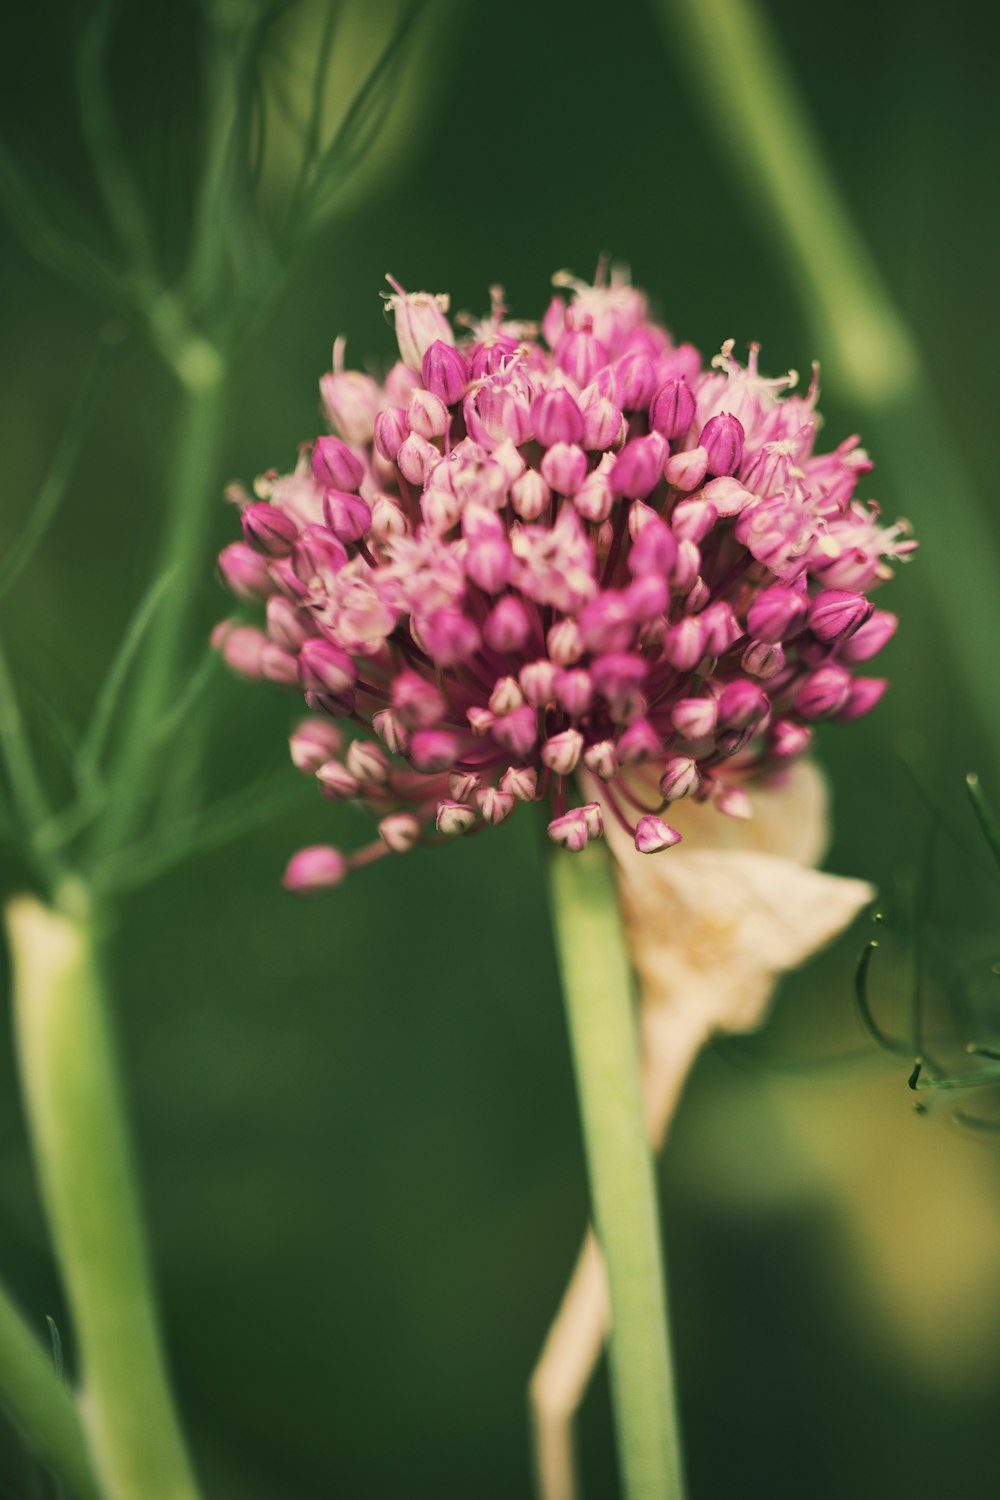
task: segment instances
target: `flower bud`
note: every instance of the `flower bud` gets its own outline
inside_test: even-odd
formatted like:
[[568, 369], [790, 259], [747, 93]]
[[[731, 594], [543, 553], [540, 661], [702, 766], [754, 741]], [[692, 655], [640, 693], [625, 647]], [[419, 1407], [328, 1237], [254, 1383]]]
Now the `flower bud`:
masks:
[[550, 659], [560, 666], [567, 667], [575, 664], [584, 653], [584, 643], [578, 626], [572, 618], [564, 618], [551, 627], [546, 636], [546, 645]]
[[323, 498], [323, 513], [328, 528], [339, 541], [346, 543], [357, 541], [368, 535], [371, 529], [372, 513], [368, 504], [357, 495], [331, 489], [325, 492]]
[[809, 614], [809, 628], [818, 639], [825, 642], [840, 640], [851, 635], [872, 616], [873, 608], [871, 603], [863, 595], [831, 589], [820, 592], [813, 601]]
[[546, 451], [541, 460], [541, 475], [548, 486], [558, 494], [569, 496], [575, 494], [582, 484], [587, 474], [588, 463], [586, 454], [579, 446], [563, 443], [557, 443]]
[[512, 676], [506, 676], [497, 680], [491, 693], [488, 705], [491, 712], [495, 715], [501, 717], [519, 707], [524, 703], [524, 696], [516, 679]]
[[289, 686], [299, 683], [298, 657], [293, 652], [272, 641], [268, 641], [261, 651], [260, 660], [260, 670], [266, 679], [282, 686]]
[[416, 433], [411, 432], [402, 443], [396, 455], [396, 463], [403, 477], [412, 485], [423, 485], [429, 477], [431, 472], [441, 459], [441, 455], [436, 447], [425, 438]]
[[556, 775], [562, 777], [572, 774], [578, 764], [584, 743], [582, 735], [575, 729], [569, 728], [553, 736], [542, 745], [540, 753], [543, 763]]
[[787, 666], [784, 652], [779, 644], [757, 641], [753, 641], [745, 649], [741, 658], [741, 665], [744, 671], [753, 677], [764, 680], [777, 676]]
[[269, 571], [266, 557], [246, 543], [235, 542], [223, 549], [218, 558], [219, 573], [224, 584], [238, 598], [248, 601], [261, 601], [268, 598], [274, 587]]
[[324, 374], [320, 381], [321, 397], [330, 422], [350, 445], [362, 445], [371, 441], [380, 402], [380, 392], [375, 380], [359, 371], [335, 371]]
[[478, 648], [480, 641], [479, 633], [474, 623], [455, 608], [440, 608], [418, 623], [423, 649], [442, 667], [453, 666], [468, 659]]
[[211, 646], [219, 652], [230, 669], [242, 676], [252, 680], [260, 679], [263, 675], [261, 663], [262, 653], [269, 642], [264, 632], [254, 627], [227, 620], [216, 626], [211, 635]]
[[637, 718], [619, 736], [615, 749], [618, 762], [624, 766], [643, 764], [660, 757], [663, 752], [663, 741], [645, 718]]
[[740, 513], [753, 501], [754, 497], [745, 487], [732, 477], [724, 476], [709, 481], [704, 487], [702, 493], [705, 499], [710, 502], [721, 517], [731, 517]]
[[828, 718], [840, 712], [849, 700], [852, 683], [851, 676], [842, 668], [833, 664], [819, 668], [811, 674], [800, 687], [795, 697], [795, 708], [802, 717], [808, 720]]
[[394, 678], [391, 687], [391, 703], [403, 724], [411, 728], [423, 728], [439, 723], [447, 709], [444, 700], [435, 684], [415, 671], [406, 668]]
[[537, 740], [537, 717], [535, 709], [526, 703], [498, 720], [492, 725], [492, 735], [501, 746], [515, 756], [527, 756], [533, 748]]
[[687, 698], [677, 701], [671, 713], [671, 722], [678, 733], [687, 741], [697, 741], [709, 738], [715, 731], [718, 713], [717, 703], [713, 698]]
[[779, 583], [765, 589], [752, 600], [747, 613], [747, 625], [749, 633], [759, 641], [774, 643], [786, 640], [798, 633], [804, 625], [809, 608], [808, 599], [801, 593]]
[[412, 371], [422, 370], [423, 355], [437, 342], [454, 345], [454, 336], [445, 314], [448, 304], [447, 296], [433, 296], [425, 292], [407, 293], [391, 280], [395, 293], [387, 299], [387, 306], [394, 314], [396, 336], [402, 362]]
[[746, 791], [742, 786], [734, 784], [720, 788], [715, 796], [714, 803], [717, 810], [725, 815], [738, 820], [749, 820], [753, 815], [752, 804]]
[[447, 406], [456, 405], [465, 395], [468, 383], [468, 367], [464, 355], [449, 342], [437, 339], [428, 346], [424, 353], [421, 364], [422, 377], [425, 388]]
[[635, 846], [639, 853], [649, 854], [674, 846], [681, 841], [681, 835], [660, 818], [654, 815], [645, 815], [638, 820], [635, 831]]
[[671, 440], [683, 437], [690, 427], [695, 415], [695, 399], [685, 380], [675, 378], [667, 381], [659, 387], [652, 399], [649, 411], [649, 420], [651, 429], [660, 433], [664, 438]]
[[669, 450], [667, 442], [656, 432], [628, 441], [615, 460], [609, 476], [612, 491], [617, 495], [630, 498], [644, 498], [653, 491], [663, 475], [664, 466]]
[[590, 772], [606, 782], [613, 780], [619, 769], [614, 743], [609, 739], [592, 744], [584, 753], [583, 760], [586, 767]]
[[383, 841], [392, 852], [401, 854], [410, 851], [420, 838], [421, 828], [420, 822], [412, 813], [398, 812], [383, 817], [378, 824], [378, 832]]
[[341, 762], [332, 758], [318, 768], [316, 776], [325, 795], [332, 800], [349, 800], [357, 795], [360, 789], [358, 781]]
[[599, 371], [609, 364], [608, 349], [593, 334], [584, 330], [569, 329], [562, 334], [555, 347], [556, 364], [582, 389], [591, 383]]
[[666, 760], [659, 784], [662, 793], [667, 800], [678, 800], [696, 791], [701, 783], [701, 777], [696, 761], [688, 756], [673, 756]]
[[498, 600], [483, 625], [483, 635], [487, 644], [492, 650], [505, 653], [519, 652], [524, 646], [530, 633], [531, 627], [526, 608], [519, 598], [509, 595]]
[[306, 894], [334, 887], [343, 880], [347, 872], [347, 863], [339, 851], [328, 845], [309, 846], [298, 851], [288, 863], [282, 882], [285, 889], [296, 894]]
[[892, 613], [879, 609], [875, 609], [868, 620], [857, 629], [855, 633], [838, 645], [837, 655], [839, 660], [854, 664], [869, 660], [877, 654], [894, 634], [898, 624], [898, 618]]
[[599, 524], [608, 519], [613, 508], [614, 498], [607, 476], [595, 470], [586, 477], [573, 496], [574, 507], [579, 515], [588, 522]]
[[678, 502], [670, 516], [670, 528], [677, 541], [690, 540], [697, 544], [701, 543], [717, 522], [718, 513], [713, 505], [700, 495]]
[[306, 705], [314, 713], [324, 713], [334, 718], [347, 717], [354, 712], [356, 704], [356, 694], [353, 688], [340, 693], [332, 693], [310, 690], [305, 692]]
[[296, 769], [312, 776], [323, 763], [338, 753], [343, 741], [343, 735], [335, 725], [323, 718], [306, 718], [299, 723], [290, 735], [289, 744], [292, 762]]
[[744, 633], [736, 619], [731, 605], [723, 598], [709, 605], [699, 617], [702, 623], [706, 638], [706, 648], [713, 656], [722, 656], [744, 637]]
[[450, 421], [448, 409], [444, 402], [431, 392], [418, 388], [411, 397], [407, 410], [407, 419], [412, 433], [428, 440], [444, 436], [448, 432]]
[[451, 769], [459, 755], [460, 749], [457, 737], [449, 731], [437, 729], [423, 728], [415, 731], [412, 736], [408, 757], [412, 765], [418, 770], [425, 773], [440, 772]]
[[[628, 355], [621, 359], [615, 368], [615, 397], [619, 406], [625, 411], [643, 411], [649, 406], [656, 384], [656, 369], [649, 355], [640, 352]], [[673, 433], [663, 432], [664, 437], [672, 437]], [[651, 421], [650, 426], [656, 429], [656, 424]]]
[[879, 703], [888, 686], [888, 679], [857, 678], [852, 681], [847, 701], [836, 715], [837, 721], [842, 723], [851, 722], [867, 714]]
[[620, 409], [608, 397], [598, 397], [587, 405], [584, 411], [584, 420], [583, 445], [588, 451], [601, 452], [614, 447], [624, 440], [626, 429], [624, 418]]
[[517, 800], [511, 792], [504, 792], [493, 786], [489, 786], [478, 791], [475, 797], [476, 804], [483, 819], [488, 825], [495, 826], [505, 820], [513, 811]]
[[373, 741], [355, 740], [349, 745], [345, 759], [348, 770], [361, 783], [384, 784], [388, 777], [390, 766], [382, 747]]
[[286, 557], [291, 553], [300, 530], [292, 518], [267, 501], [250, 503], [242, 512], [242, 527], [247, 544], [257, 552], [274, 559]]
[[507, 540], [501, 537], [485, 537], [470, 543], [465, 558], [465, 571], [472, 582], [485, 592], [493, 594], [504, 588], [509, 580], [513, 569], [513, 555]]
[[350, 656], [331, 642], [320, 638], [312, 638], [303, 642], [298, 659], [298, 667], [301, 683], [305, 689], [336, 695], [342, 694], [352, 689], [356, 679], [355, 666]]
[[548, 660], [540, 659], [521, 667], [519, 674], [519, 684], [528, 703], [536, 707], [541, 707], [552, 701], [557, 670], [555, 664]]
[[806, 727], [787, 720], [777, 720], [771, 727], [769, 738], [769, 748], [772, 758], [779, 760], [789, 760], [802, 754], [810, 747], [813, 738], [812, 731]]
[[467, 803], [479, 787], [482, 779], [478, 773], [467, 771], [451, 771], [448, 776], [449, 788], [453, 800], [460, 802]]
[[344, 441], [334, 436], [324, 435], [317, 439], [312, 451], [311, 466], [313, 476], [321, 487], [352, 491], [356, 490], [364, 478], [364, 466]]
[[745, 436], [744, 428], [738, 418], [728, 413], [722, 413], [710, 419], [702, 430], [698, 444], [705, 449], [706, 457], [706, 471], [713, 476], [733, 475], [738, 468], [742, 458]]
[[578, 445], [584, 436], [584, 418], [579, 406], [569, 391], [564, 388], [558, 387], [543, 391], [534, 400], [531, 407], [531, 419], [536, 441], [544, 447], [551, 448], [557, 444]]
[[706, 633], [701, 617], [696, 615], [691, 615], [683, 618], [668, 629], [664, 636], [662, 651], [665, 659], [679, 671], [690, 672], [696, 667], [706, 653]]
[[373, 728], [390, 754], [406, 754], [409, 747], [409, 736], [398, 715], [393, 709], [377, 710], [372, 717]]
[[379, 454], [390, 463], [395, 462], [401, 446], [409, 435], [409, 428], [405, 410], [397, 406], [390, 406], [379, 412], [374, 425], [374, 444]]
[[511, 486], [510, 497], [513, 510], [523, 520], [529, 522], [537, 520], [549, 505], [551, 498], [551, 490], [540, 473], [533, 469], [529, 469]]
[[537, 774], [533, 767], [510, 767], [500, 776], [499, 787], [501, 791], [510, 793], [516, 800], [524, 802], [535, 800], [537, 791]]
[[565, 713], [574, 719], [582, 716], [589, 708], [592, 700], [593, 690], [590, 674], [582, 668], [558, 671], [554, 684], [556, 700]]
[[590, 836], [587, 825], [587, 820], [578, 807], [550, 821], [547, 827], [548, 836], [555, 842], [561, 844], [570, 852], [579, 852], [588, 844]]
[[298, 608], [282, 595], [277, 593], [268, 600], [266, 612], [268, 634], [273, 642], [291, 652], [297, 652], [303, 642], [312, 637], [315, 632], [310, 615]]
[[668, 484], [684, 492], [694, 491], [702, 484], [707, 470], [708, 457], [704, 447], [699, 447], [675, 454], [668, 459], [665, 469], [665, 477]]
[[442, 800], [437, 804], [436, 815], [436, 826], [439, 832], [448, 837], [458, 836], [468, 831], [476, 821], [476, 813], [474, 809], [463, 804], [448, 800]]
[[770, 711], [770, 703], [766, 693], [758, 685], [747, 680], [737, 678], [723, 688], [718, 701], [718, 725], [724, 729], [755, 729], [763, 723]]

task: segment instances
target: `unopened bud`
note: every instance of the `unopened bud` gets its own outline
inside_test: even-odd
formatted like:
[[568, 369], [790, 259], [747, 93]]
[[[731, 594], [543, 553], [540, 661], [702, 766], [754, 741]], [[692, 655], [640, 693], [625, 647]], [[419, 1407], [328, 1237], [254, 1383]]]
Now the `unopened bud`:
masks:
[[400, 854], [409, 852], [419, 840], [422, 826], [413, 814], [402, 812], [386, 815], [378, 824], [378, 832], [383, 841], [392, 852]]
[[293, 519], [271, 503], [265, 501], [250, 503], [242, 512], [242, 527], [247, 544], [257, 552], [269, 558], [283, 558], [291, 553], [300, 530]]
[[743, 425], [736, 417], [729, 413], [722, 413], [710, 419], [701, 432], [699, 444], [706, 452], [706, 471], [713, 476], [731, 475], [735, 473], [742, 459], [745, 437]]
[[337, 437], [325, 435], [317, 439], [312, 451], [311, 466], [313, 475], [320, 487], [351, 491], [356, 490], [364, 477], [364, 465], [344, 441]]
[[468, 383], [468, 369], [464, 355], [449, 342], [437, 339], [425, 350], [421, 364], [424, 387], [447, 406], [452, 406], [459, 402], [465, 394]]
[[476, 821], [476, 813], [474, 809], [464, 804], [448, 800], [443, 800], [437, 804], [436, 815], [436, 826], [439, 832], [448, 837], [458, 836], [468, 831]]
[[347, 872], [347, 865], [343, 856], [330, 845], [309, 846], [297, 852], [288, 863], [282, 882], [285, 889], [297, 894], [306, 894], [334, 887], [343, 880]]
[[672, 847], [681, 841], [681, 835], [660, 818], [654, 815], [645, 815], [638, 820], [635, 831], [635, 846], [638, 852], [646, 854], [653, 853]]

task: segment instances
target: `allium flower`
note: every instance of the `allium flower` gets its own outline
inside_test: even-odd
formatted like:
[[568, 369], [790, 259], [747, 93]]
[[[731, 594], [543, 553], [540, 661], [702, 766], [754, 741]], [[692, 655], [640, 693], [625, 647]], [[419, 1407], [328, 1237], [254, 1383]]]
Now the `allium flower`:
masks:
[[[362, 801], [379, 820], [379, 840], [354, 854], [292, 862], [285, 884], [312, 889], [377, 856], [499, 824], [523, 802], [544, 801], [552, 840], [578, 851], [613, 819], [645, 854], [668, 849], [681, 837], [664, 815], [679, 797], [712, 803], [721, 815], [748, 816], [747, 779], [788, 765], [808, 749], [816, 720], [853, 721], [876, 705], [887, 683], [854, 672], [891, 637], [896, 621], [866, 597], [914, 547], [905, 522], [881, 526], [877, 506], [854, 499], [856, 486], [872, 465], [855, 437], [815, 454], [817, 377], [803, 397], [789, 394], [797, 378], [764, 379], [752, 345], [746, 368], [735, 361], [730, 340], [710, 364], [649, 319], [645, 297], [617, 275], [591, 288], [562, 275], [540, 326], [510, 321], [497, 288], [489, 317], [448, 322], [447, 298], [395, 288], [389, 299], [402, 356], [382, 384], [343, 368], [342, 345], [320, 388], [334, 432], [314, 439], [289, 475], [268, 474], [242, 502], [244, 540], [222, 554], [222, 578], [242, 600], [266, 599], [266, 627], [225, 623], [214, 638], [231, 665], [245, 675], [299, 685], [319, 723], [342, 718], [360, 731], [343, 754], [293, 756], [330, 798]], [[599, 781], [600, 798], [580, 789]]]

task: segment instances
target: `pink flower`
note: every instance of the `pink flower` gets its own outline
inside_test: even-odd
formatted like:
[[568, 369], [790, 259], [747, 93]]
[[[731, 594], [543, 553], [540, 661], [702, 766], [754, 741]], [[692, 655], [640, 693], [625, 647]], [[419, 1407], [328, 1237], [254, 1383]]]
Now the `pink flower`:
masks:
[[[681, 797], [732, 819], [749, 811], [745, 785], [806, 752], [814, 720], [849, 721], [875, 707], [885, 679], [854, 674], [892, 636], [896, 619], [867, 596], [915, 546], [904, 521], [888, 527], [854, 492], [872, 465], [854, 437], [817, 455], [816, 378], [802, 397], [789, 394], [797, 377], [762, 377], [753, 346], [744, 368], [728, 343], [710, 365], [649, 319], [645, 298], [618, 274], [589, 287], [564, 275], [540, 326], [510, 321], [498, 288], [486, 319], [448, 321], [448, 298], [394, 287], [389, 299], [401, 355], [383, 383], [344, 369], [342, 343], [321, 389], [334, 434], [315, 437], [289, 475], [266, 475], [242, 501], [244, 541], [231, 544], [219, 559], [222, 579], [244, 603], [266, 605], [266, 628], [229, 623], [215, 638], [230, 665], [245, 676], [300, 686], [313, 713], [357, 725], [359, 735], [341, 758], [340, 737], [295, 730], [294, 761], [333, 798], [351, 797], [369, 807], [381, 832], [373, 844], [344, 859], [344, 868], [502, 822], [525, 800], [547, 803], [549, 836], [572, 851], [612, 827], [644, 854], [668, 849], [680, 836], [660, 815]], [[314, 887], [342, 872], [327, 854], [311, 854], [290, 884]], [[599, 777], [603, 812], [579, 782]]]

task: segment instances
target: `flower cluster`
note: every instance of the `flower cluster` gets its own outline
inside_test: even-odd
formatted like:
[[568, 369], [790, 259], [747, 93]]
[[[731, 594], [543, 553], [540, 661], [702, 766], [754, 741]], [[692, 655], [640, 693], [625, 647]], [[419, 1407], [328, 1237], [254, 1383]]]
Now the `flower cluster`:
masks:
[[449, 320], [447, 298], [395, 289], [389, 298], [401, 356], [380, 386], [370, 375], [344, 369], [342, 345], [320, 387], [332, 434], [305, 446], [293, 473], [263, 475], [252, 496], [237, 490], [244, 537], [220, 554], [222, 579], [239, 598], [265, 603], [266, 628], [226, 620], [214, 638], [229, 665], [245, 675], [300, 687], [312, 713], [291, 734], [292, 760], [333, 799], [358, 799], [378, 816], [378, 840], [347, 857], [325, 844], [300, 851], [285, 874], [290, 889], [335, 885], [353, 865], [506, 820], [520, 802], [548, 801], [550, 838], [574, 851], [602, 833], [606, 815], [626, 826], [641, 852], [664, 850], [680, 838], [661, 814], [678, 798], [710, 799], [722, 814], [748, 816], [746, 779], [803, 755], [818, 719], [854, 720], [875, 706], [887, 683], [854, 672], [892, 636], [897, 620], [866, 596], [914, 546], [904, 523], [881, 526], [877, 506], [853, 498], [871, 463], [855, 437], [817, 455], [816, 376], [804, 397], [790, 394], [797, 377], [763, 378], [752, 346], [746, 368], [734, 361], [731, 340], [710, 364], [649, 319], [645, 296], [616, 275], [591, 288], [564, 276], [540, 326], [510, 321], [497, 288], [488, 318]]

